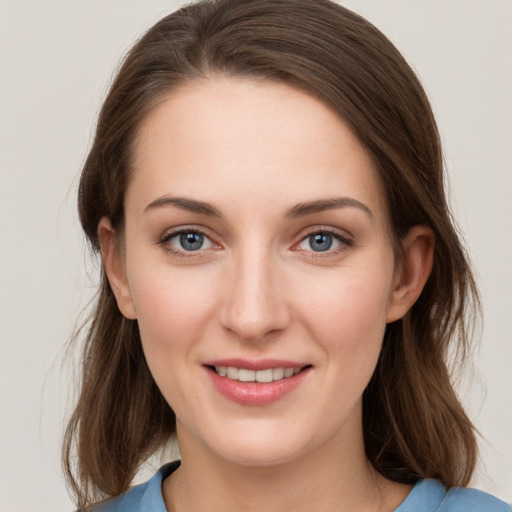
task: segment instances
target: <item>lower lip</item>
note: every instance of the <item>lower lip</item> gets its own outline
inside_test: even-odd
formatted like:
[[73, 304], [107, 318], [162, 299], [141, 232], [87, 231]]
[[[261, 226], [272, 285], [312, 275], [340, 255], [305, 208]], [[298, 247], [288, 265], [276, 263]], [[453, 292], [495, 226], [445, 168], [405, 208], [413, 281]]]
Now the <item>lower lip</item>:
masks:
[[249, 382], [243, 382], [218, 375], [218, 374], [209, 368], [206, 368], [214, 385], [219, 393], [232, 401], [243, 405], [258, 406], [267, 405], [277, 401], [292, 391], [303, 382], [310, 368], [306, 368], [294, 376], [269, 383]]

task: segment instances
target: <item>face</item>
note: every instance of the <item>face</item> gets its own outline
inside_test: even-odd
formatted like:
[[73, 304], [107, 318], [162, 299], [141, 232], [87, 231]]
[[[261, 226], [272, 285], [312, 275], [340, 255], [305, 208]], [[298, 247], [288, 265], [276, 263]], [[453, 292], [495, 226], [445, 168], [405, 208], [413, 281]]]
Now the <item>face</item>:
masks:
[[317, 99], [285, 85], [218, 77], [192, 83], [174, 92], [151, 113], [141, 127], [136, 141], [134, 172], [125, 197], [126, 219], [122, 253], [114, 248], [107, 219], [100, 226], [106, 268], [124, 316], [137, 319], [147, 362], [158, 386], [176, 414], [179, 438], [223, 459], [241, 464], [262, 465], [287, 461], [361, 438], [361, 397], [377, 363], [386, 323], [404, 314], [396, 298], [398, 286], [386, 208], [377, 174], [370, 158], [343, 121]]

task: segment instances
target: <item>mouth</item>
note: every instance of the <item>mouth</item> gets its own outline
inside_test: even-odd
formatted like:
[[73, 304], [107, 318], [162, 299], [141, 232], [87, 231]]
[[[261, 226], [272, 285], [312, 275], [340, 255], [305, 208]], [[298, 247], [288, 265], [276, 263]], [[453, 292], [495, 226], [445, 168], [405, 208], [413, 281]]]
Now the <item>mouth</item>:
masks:
[[206, 365], [209, 369], [218, 375], [234, 381], [245, 382], [270, 383], [293, 377], [311, 366], [309, 365], [298, 367], [278, 367], [255, 370], [243, 368], [239, 368], [234, 366], [228, 366]]
[[208, 374], [215, 389], [226, 398], [233, 402], [246, 406], [265, 406], [280, 400], [303, 384], [313, 366], [295, 361], [270, 359], [255, 361], [234, 358], [207, 362], [203, 365]]

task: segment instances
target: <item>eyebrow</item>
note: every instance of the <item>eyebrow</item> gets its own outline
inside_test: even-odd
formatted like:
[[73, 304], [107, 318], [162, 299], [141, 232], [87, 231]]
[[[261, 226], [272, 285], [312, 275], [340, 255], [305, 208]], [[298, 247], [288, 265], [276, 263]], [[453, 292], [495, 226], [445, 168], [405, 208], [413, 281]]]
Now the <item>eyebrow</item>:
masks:
[[223, 217], [222, 213], [214, 206], [206, 202], [180, 197], [175, 197], [163, 196], [153, 201], [143, 210], [146, 211], [162, 207], [173, 206], [185, 210], [200, 214], [221, 218]]
[[[329, 210], [341, 208], [352, 207], [360, 209], [373, 219], [373, 213], [366, 205], [355, 199], [347, 197], [340, 197], [336, 198], [322, 199], [300, 203], [292, 207], [285, 213], [284, 218], [297, 218]], [[188, 198], [164, 196], [153, 201], [146, 207], [144, 211], [152, 210], [158, 208], [171, 206], [196, 213], [219, 218], [223, 217], [222, 212], [217, 208], [209, 203]]]
[[373, 218], [373, 214], [369, 208], [366, 205], [355, 199], [347, 197], [340, 197], [336, 198], [324, 199], [301, 203], [297, 204], [287, 211], [284, 218], [292, 218], [303, 217], [312, 214], [334, 209], [341, 208], [352, 207], [360, 209], [372, 218]]

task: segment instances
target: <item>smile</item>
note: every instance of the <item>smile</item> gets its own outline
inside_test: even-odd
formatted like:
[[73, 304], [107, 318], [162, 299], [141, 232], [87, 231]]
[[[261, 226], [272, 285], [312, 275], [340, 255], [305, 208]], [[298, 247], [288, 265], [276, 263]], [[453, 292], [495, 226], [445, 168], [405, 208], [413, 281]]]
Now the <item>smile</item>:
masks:
[[219, 376], [228, 378], [229, 379], [242, 382], [250, 382], [269, 383], [292, 377], [297, 374], [304, 368], [300, 367], [292, 368], [294, 367], [284, 367], [270, 368], [258, 370], [254, 370], [229, 366], [213, 366], [212, 368]]
[[215, 389], [226, 398], [233, 402], [246, 406], [264, 406], [280, 400], [302, 384], [313, 369], [312, 364], [302, 365], [288, 361], [268, 361], [251, 362], [233, 359], [224, 361], [212, 362], [204, 365]]

